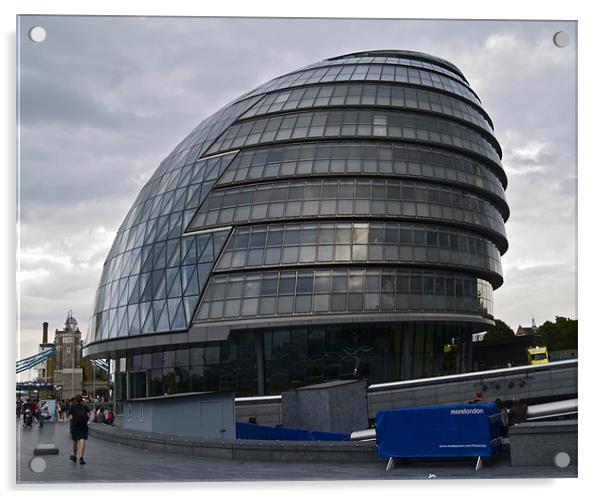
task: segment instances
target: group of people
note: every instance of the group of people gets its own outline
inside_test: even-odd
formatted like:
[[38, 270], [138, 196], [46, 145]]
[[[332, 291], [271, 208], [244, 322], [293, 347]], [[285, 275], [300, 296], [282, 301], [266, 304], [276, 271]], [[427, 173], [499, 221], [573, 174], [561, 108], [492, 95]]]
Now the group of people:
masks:
[[68, 420], [70, 424], [70, 432], [72, 444], [72, 452], [69, 458], [73, 463], [77, 463], [79, 454], [79, 465], [86, 464], [84, 457], [86, 442], [88, 435], [88, 424], [92, 422], [110, 425], [114, 425], [115, 415], [110, 406], [106, 412], [102, 406], [92, 412], [86, 404], [91, 400], [81, 395], [77, 395], [69, 400], [55, 400], [53, 415], [46, 401], [37, 399], [27, 399], [17, 398], [16, 407], [16, 416], [18, 420], [23, 416], [39, 421], [41, 427], [43, 421], [53, 419], [59, 422]]
[[[70, 399], [56, 400], [52, 408], [46, 400], [24, 398], [18, 397], [16, 401], [16, 418], [19, 419], [29, 410], [32, 416], [35, 421], [48, 421], [52, 420], [60, 422], [67, 421], [70, 406], [75, 403], [75, 397]], [[115, 416], [110, 407], [106, 410], [101, 406], [95, 411], [91, 420], [93, 422], [108, 424], [113, 424]], [[82, 396], [82, 403], [87, 404], [91, 400]]]
[[[513, 397], [510, 404], [505, 403], [498, 397], [494, 402], [503, 414], [504, 412], [507, 417], [508, 425], [512, 425], [526, 421], [528, 406], [517, 397]], [[482, 392], [477, 392], [474, 399], [468, 403], [472, 403], [470, 404], [484, 402]]]
[[[499, 398], [495, 399], [494, 403], [499, 408], [502, 420], [503, 428], [502, 436], [506, 436], [507, 432], [507, 427], [526, 421], [527, 417], [528, 406], [517, 397], [513, 397], [511, 403], [506, 403]], [[468, 402], [472, 404], [484, 402], [482, 392], [477, 392], [474, 399]]]
[[112, 426], [114, 423], [115, 416], [113, 412], [109, 409], [106, 413], [103, 408], [99, 407], [95, 412], [93, 416], [93, 422], [100, 423]]
[[29, 410], [33, 418], [38, 421], [51, 420], [53, 417], [46, 401], [41, 401], [38, 399], [28, 399], [24, 400], [18, 397], [16, 407], [16, 418], [19, 419]]
[[63, 399], [56, 402], [57, 417], [58, 421], [62, 422], [66, 420], [69, 407], [70, 404], [72, 403], [73, 399], [69, 400]]

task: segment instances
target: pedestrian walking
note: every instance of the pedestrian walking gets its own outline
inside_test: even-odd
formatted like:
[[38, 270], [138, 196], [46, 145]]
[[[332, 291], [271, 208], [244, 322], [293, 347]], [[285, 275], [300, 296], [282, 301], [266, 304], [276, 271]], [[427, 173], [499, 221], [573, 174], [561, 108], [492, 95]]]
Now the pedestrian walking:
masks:
[[40, 420], [48, 421], [52, 418], [49, 407], [46, 401], [42, 401], [40, 408]]
[[79, 449], [79, 464], [85, 465], [84, 454], [85, 453], [86, 441], [88, 437], [88, 423], [90, 416], [90, 409], [82, 403], [82, 395], [76, 395], [74, 402], [68, 409], [68, 418], [70, 422], [70, 429], [72, 444], [72, 453], [69, 459], [76, 464], [77, 460], [78, 451]]
[[60, 421], [64, 421], [68, 410], [68, 405], [66, 400], [64, 399], [63, 398], [60, 402]]

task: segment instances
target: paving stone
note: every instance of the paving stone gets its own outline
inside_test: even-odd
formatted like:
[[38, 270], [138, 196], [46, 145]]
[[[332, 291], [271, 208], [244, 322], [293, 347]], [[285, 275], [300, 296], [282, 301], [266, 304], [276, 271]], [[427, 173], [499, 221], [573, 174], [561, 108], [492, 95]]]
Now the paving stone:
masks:
[[[428, 479], [430, 473], [436, 474], [438, 479], [536, 478], [577, 477], [577, 469], [574, 465], [564, 469], [547, 466], [525, 467], [511, 467], [508, 460], [494, 461], [475, 473], [473, 461], [441, 461], [428, 463], [416, 460], [410, 464], [400, 464], [390, 471], [385, 471], [386, 461], [366, 463], [296, 462], [260, 462], [189, 456], [136, 448], [90, 437], [88, 441], [85, 457], [88, 464], [83, 466], [69, 462], [70, 446], [68, 423], [46, 424], [43, 429], [36, 428], [23, 431], [21, 425], [17, 424], [17, 483], [66, 483], [165, 482], [262, 481], [336, 480], [365, 480], [369, 479], [386, 480]], [[56, 456], [43, 456], [47, 465], [45, 471], [38, 473], [31, 471], [29, 463], [33, 456], [32, 452], [37, 444], [52, 441], [61, 452]]]

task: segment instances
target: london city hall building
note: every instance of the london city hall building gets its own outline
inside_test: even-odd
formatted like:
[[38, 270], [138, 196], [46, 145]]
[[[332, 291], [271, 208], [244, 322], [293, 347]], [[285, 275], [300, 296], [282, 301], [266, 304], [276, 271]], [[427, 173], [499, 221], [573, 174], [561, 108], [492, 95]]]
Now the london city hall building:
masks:
[[507, 182], [491, 120], [460, 70], [451, 63], [423, 53], [391, 50], [356, 53], [332, 58], [278, 77], [233, 101], [197, 126], [162, 162], [141, 191], [120, 228], [103, 268], [87, 341], [86, 356], [112, 359], [118, 398], [134, 398], [199, 391], [233, 391], [240, 396], [277, 394], [285, 390], [330, 380], [364, 378], [371, 383], [426, 377], [471, 370], [471, 335], [493, 326], [492, 291], [503, 283], [500, 257], [508, 248], [504, 225], [510, 213], [504, 194]]

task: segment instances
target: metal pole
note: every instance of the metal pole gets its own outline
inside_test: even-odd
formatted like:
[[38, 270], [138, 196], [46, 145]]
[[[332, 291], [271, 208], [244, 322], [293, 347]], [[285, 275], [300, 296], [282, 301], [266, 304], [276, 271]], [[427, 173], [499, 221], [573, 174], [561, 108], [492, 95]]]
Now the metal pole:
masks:
[[111, 356], [108, 356], [107, 359], [107, 397], [106, 397], [109, 402], [110, 405], [111, 401]]
[[[110, 375], [113, 383], [112, 392], [110, 382], [108, 383], [109, 389], [109, 399], [115, 413], [117, 414], [116, 394], [117, 382], [117, 358], [115, 353], [115, 360], [111, 359], [113, 361], [112, 366], [113, 364], [113, 371]], [[111, 363], [109, 366], [109, 371], [111, 371]]]
[[255, 332], [255, 350], [257, 366], [257, 390], [259, 396], [265, 395], [265, 379], [264, 356], [264, 352], [263, 337], [261, 332]]
[[92, 392], [93, 399], [93, 403], [94, 411], [96, 411], [96, 364], [94, 360], [92, 360], [93, 372], [93, 394]]
[[412, 378], [413, 371], [412, 360], [412, 344], [413, 328], [411, 329], [406, 327], [403, 333], [402, 353], [403, 357], [402, 366], [402, 373], [403, 371], [402, 379], [407, 380]]

